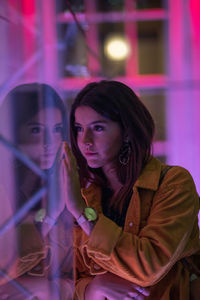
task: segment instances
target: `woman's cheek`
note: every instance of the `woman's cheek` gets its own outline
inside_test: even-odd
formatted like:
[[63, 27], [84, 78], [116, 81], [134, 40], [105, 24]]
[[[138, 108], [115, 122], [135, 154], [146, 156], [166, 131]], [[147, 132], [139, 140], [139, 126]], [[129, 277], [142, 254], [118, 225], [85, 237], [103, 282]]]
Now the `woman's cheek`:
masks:
[[29, 157], [30, 159], [34, 160], [38, 157], [40, 156], [41, 149], [41, 145], [39, 144], [27, 144], [25, 145], [19, 145], [19, 149], [20, 149], [22, 153]]

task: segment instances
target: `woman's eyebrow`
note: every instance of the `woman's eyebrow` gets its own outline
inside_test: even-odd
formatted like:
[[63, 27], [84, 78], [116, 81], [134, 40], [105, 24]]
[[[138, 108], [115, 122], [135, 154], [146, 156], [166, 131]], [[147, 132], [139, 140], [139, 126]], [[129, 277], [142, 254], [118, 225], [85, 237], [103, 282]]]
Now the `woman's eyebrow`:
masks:
[[[34, 126], [37, 125], [41, 126], [45, 126], [46, 123], [34, 122], [30, 122], [26, 125], [30, 126]], [[63, 123], [61, 122], [57, 123], [55, 123], [54, 126], [63, 126]]]
[[31, 126], [36, 125], [45, 126], [44, 123], [36, 122], [30, 122], [26, 125]]
[[[102, 123], [105, 124], [108, 122], [105, 120], [96, 120], [88, 124], [91, 125]], [[74, 125], [77, 126], [82, 125], [80, 123], [76, 122], [75, 121]]]

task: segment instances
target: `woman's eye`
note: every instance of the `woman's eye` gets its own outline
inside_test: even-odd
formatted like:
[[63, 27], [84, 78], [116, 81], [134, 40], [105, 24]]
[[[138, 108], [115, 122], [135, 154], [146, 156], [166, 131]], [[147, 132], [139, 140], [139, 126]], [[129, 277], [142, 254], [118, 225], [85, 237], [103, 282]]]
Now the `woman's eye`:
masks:
[[54, 128], [54, 132], [58, 133], [62, 133], [63, 131], [63, 127], [61, 126], [57, 126]]
[[99, 132], [104, 130], [104, 127], [100, 125], [95, 125], [95, 128], [94, 126], [95, 131], [98, 131]]
[[75, 129], [77, 133], [84, 131], [83, 130], [81, 126], [75, 126]]
[[37, 126], [33, 127], [30, 129], [30, 131], [32, 134], [37, 134], [41, 132], [41, 128]]

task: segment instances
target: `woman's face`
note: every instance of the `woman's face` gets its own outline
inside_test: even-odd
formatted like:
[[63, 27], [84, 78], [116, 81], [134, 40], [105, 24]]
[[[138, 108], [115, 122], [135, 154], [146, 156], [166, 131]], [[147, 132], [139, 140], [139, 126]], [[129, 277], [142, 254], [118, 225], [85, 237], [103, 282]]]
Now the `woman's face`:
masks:
[[115, 162], [118, 157], [119, 152], [122, 145], [123, 137], [121, 128], [118, 123], [110, 120], [104, 117], [88, 106], [81, 106], [76, 109], [75, 114], [75, 125], [77, 132], [77, 143], [80, 151], [87, 161], [89, 167], [93, 168], [97, 168], [101, 167], [105, 171], [109, 166], [113, 166], [113, 162]]
[[62, 129], [63, 131], [62, 116], [60, 110], [57, 108], [50, 107], [42, 109], [33, 117], [25, 124], [22, 125], [19, 130], [19, 146], [20, 150], [30, 158], [42, 169], [47, 169], [51, 168], [54, 162], [57, 152], [62, 141]]

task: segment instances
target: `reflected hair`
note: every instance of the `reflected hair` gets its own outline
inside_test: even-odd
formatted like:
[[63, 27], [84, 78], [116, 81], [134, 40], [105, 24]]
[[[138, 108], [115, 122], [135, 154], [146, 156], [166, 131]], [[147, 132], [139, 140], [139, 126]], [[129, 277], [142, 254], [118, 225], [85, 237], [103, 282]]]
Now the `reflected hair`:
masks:
[[[25, 84], [19, 85], [10, 91], [5, 98], [1, 108], [2, 114], [5, 108], [9, 113], [9, 118], [8, 120], [11, 124], [10, 128], [11, 134], [11, 140], [17, 147], [19, 144], [19, 132], [20, 128], [26, 124], [32, 118], [43, 109], [49, 108], [53, 108], [57, 109], [61, 112], [62, 118], [62, 139], [66, 141], [67, 126], [66, 113], [65, 106], [61, 98], [57, 92], [50, 86], [46, 84], [40, 83], [29, 83]], [[22, 186], [27, 175], [28, 167], [18, 159], [14, 157], [15, 178], [16, 178], [15, 184], [16, 190], [15, 189], [16, 199], [16, 208], [20, 207], [27, 202], [27, 198], [21, 189], [21, 185]], [[53, 183], [49, 175], [47, 183], [48, 188], [51, 189], [51, 197], [56, 200], [59, 196], [59, 190], [55, 179]], [[30, 184], [32, 179], [35, 183], [31, 192], [34, 192], [38, 189], [43, 185], [42, 180], [37, 176], [35, 178], [32, 171], [30, 182]], [[31, 210], [37, 210], [41, 208], [41, 202], [38, 202]], [[48, 176], [55, 166], [56, 160], [51, 168], [46, 170], [45, 171]]]
[[132, 192], [132, 188], [143, 168], [149, 160], [151, 155], [152, 144], [155, 128], [153, 118], [145, 106], [131, 88], [121, 82], [102, 80], [103, 81], [90, 83], [83, 88], [76, 97], [72, 106], [70, 116], [70, 137], [72, 150], [77, 160], [80, 171], [80, 178], [82, 187], [84, 187], [88, 181], [96, 184], [102, 187], [106, 186], [106, 180], [100, 169], [93, 169], [88, 166], [86, 160], [82, 155], [77, 144], [77, 134], [75, 126], [75, 112], [78, 107], [83, 106], [88, 106], [104, 117], [118, 123], [121, 127], [124, 139], [127, 137], [131, 148], [131, 151], [128, 165], [122, 165], [118, 160], [116, 163], [116, 168], [118, 177], [123, 186], [116, 198], [115, 198], [111, 204], [120, 211], [122, 211], [125, 202]]
[[66, 116], [66, 112], [64, 104], [61, 98], [55, 90], [50, 86], [46, 84], [42, 83], [26, 83], [28, 84], [23, 84], [16, 87], [10, 91], [4, 100], [3, 105], [9, 105], [9, 111], [11, 112], [11, 116], [13, 131], [14, 142], [18, 145], [18, 132], [20, 127], [25, 124], [41, 110], [45, 108], [58, 108], [62, 115], [63, 127], [63, 140], [66, 140], [67, 125]]

